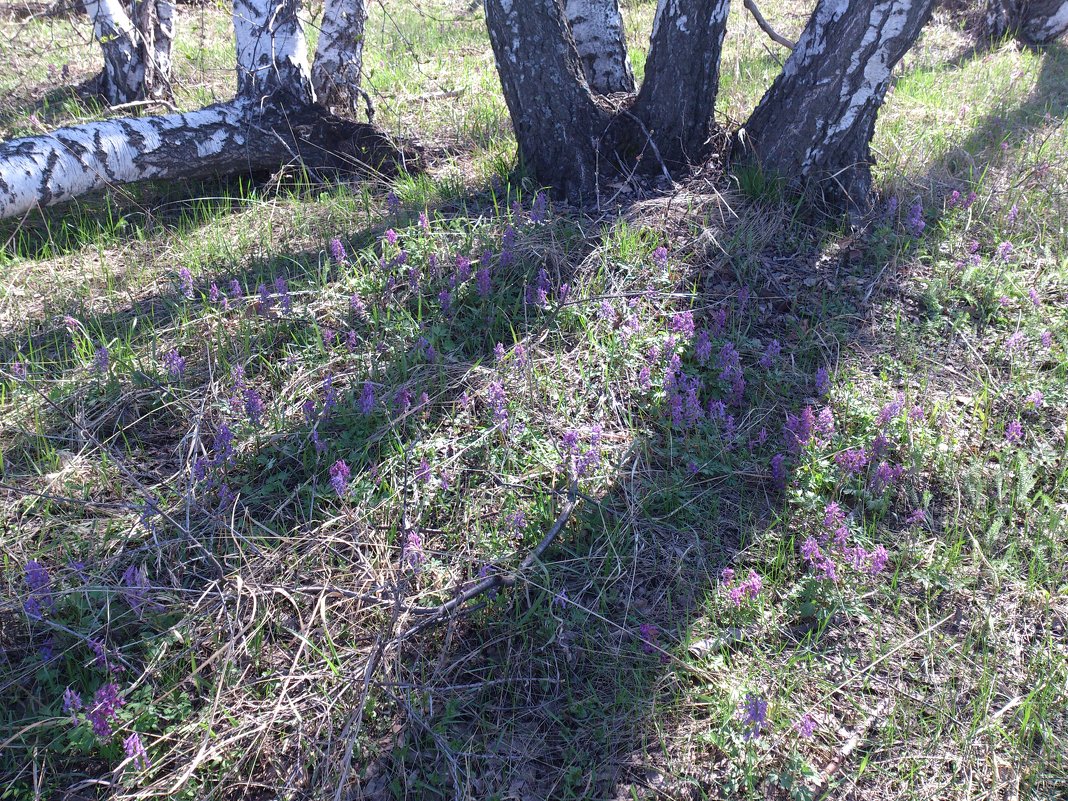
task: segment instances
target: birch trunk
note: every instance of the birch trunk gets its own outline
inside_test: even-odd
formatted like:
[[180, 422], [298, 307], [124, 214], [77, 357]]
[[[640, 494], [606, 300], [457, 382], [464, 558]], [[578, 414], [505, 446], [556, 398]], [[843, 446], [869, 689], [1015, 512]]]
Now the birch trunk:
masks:
[[988, 39], [997, 40], [1011, 36], [1028, 45], [1039, 46], [1051, 43], [1068, 32], [1068, 2], [1064, 0], [988, 0], [985, 15], [985, 34]]
[[138, 49], [143, 71], [142, 86], [139, 99], [168, 99], [172, 98], [171, 83], [172, 50], [174, 27], [174, 0], [133, 0], [130, 17], [138, 37]]
[[592, 91], [600, 94], [629, 93], [635, 90], [634, 78], [629, 62], [622, 18], [617, 0], [564, 0], [565, 11], [586, 79]]
[[781, 72], [735, 140], [734, 158], [754, 161], [766, 171], [799, 184], [819, 185], [828, 201], [857, 210], [866, 207], [871, 186], [870, 166], [873, 161], [869, 148], [878, 112], [890, 83], [892, 70], [918, 37], [932, 10], [933, 0], [821, 0]]
[[358, 104], [367, 13], [366, 0], [326, 0], [312, 70], [312, 81], [318, 100], [324, 107], [352, 115], [356, 113]]
[[707, 152], [707, 146], [712, 130], [719, 75], [719, 65], [730, 0], [659, 0], [654, 21], [644, 80], [632, 111], [644, 123], [667, 166], [673, 170], [701, 161]]
[[574, 202], [592, 202], [597, 192], [598, 143], [610, 117], [594, 102], [560, 0], [485, 0], [486, 22], [504, 95], [511, 117], [522, 161], [531, 169], [538, 181], [549, 185]]
[[100, 45], [103, 53], [104, 67], [98, 82], [98, 90], [111, 106], [142, 99], [145, 75], [144, 63], [141, 56], [137, 31], [130, 17], [119, 0], [85, 0], [86, 11], [93, 23], [94, 36]]

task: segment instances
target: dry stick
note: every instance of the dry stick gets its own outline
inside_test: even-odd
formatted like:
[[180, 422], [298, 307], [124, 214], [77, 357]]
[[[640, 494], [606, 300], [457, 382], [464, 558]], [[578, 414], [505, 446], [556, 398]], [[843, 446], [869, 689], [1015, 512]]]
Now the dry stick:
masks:
[[550, 545], [566, 524], [578, 502], [577, 493], [577, 482], [573, 482], [568, 495], [568, 499], [553, 525], [539, 543], [527, 556], [520, 565], [515, 574], [494, 574], [484, 579], [440, 606], [434, 607], [413, 607], [409, 609], [410, 613], [418, 615], [429, 615], [431, 618], [409, 628], [399, 637], [398, 641], [408, 637], [434, 624], [439, 620], [467, 602], [483, 594], [499, 587], [512, 586], [516, 580], [516, 575], [529, 569]]
[[789, 39], [777, 33], [774, 29], [763, 16], [759, 8], [754, 0], [744, 0], [744, 5], [750, 12], [761, 29], [775, 42], [789, 49], [794, 49], [796, 43]]
[[890, 706], [891, 700], [888, 696], [882, 700], [876, 707], [855, 730], [852, 736], [844, 743], [837, 756], [832, 759], [825, 767], [818, 778], [816, 784], [816, 789], [828, 785], [827, 789], [819, 799], [824, 800], [831, 789], [829, 785], [835, 774], [858, 746], [862, 739], [866, 739], [868, 734], [875, 725], [877, 721], [885, 716]]

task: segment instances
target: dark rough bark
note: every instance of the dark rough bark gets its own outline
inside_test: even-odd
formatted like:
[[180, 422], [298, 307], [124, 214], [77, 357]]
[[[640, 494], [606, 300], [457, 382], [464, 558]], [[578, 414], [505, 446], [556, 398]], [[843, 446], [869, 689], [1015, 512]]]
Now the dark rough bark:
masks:
[[1006, 37], [1013, 37], [1026, 44], [1036, 46], [1048, 44], [1068, 32], [1068, 0], [988, 0], [984, 20], [985, 26], [984, 35], [990, 40], [1000, 40]]
[[872, 157], [869, 149], [877, 114], [890, 82], [892, 70], [914, 42], [931, 14], [934, 0], [821, 0], [782, 71], [735, 139], [734, 158], [756, 162], [767, 172], [797, 184], [819, 185], [828, 201], [857, 210], [865, 207], [870, 199]]
[[565, 11], [587, 81], [592, 91], [601, 94], [630, 93], [635, 90], [634, 78], [629, 62], [622, 18], [617, 0], [564, 0]]
[[699, 162], [707, 152], [707, 144], [712, 131], [715, 103], [718, 87], [720, 54], [729, 8], [729, 0], [660, 0], [655, 17], [644, 80], [631, 112], [646, 126], [668, 168], [672, 170]]
[[560, 0], [485, 0], [486, 21], [504, 95], [514, 127], [521, 157], [539, 180], [553, 187], [574, 202], [590, 202], [595, 199], [597, 187], [598, 142], [609, 116], [596, 105], [585, 78], [576, 48], [571, 36]]

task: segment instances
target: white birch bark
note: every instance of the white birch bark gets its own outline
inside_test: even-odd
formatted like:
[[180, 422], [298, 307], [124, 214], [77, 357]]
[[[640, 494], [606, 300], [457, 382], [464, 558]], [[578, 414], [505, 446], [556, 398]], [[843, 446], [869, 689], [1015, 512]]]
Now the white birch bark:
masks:
[[100, 92], [110, 104], [115, 105], [141, 99], [145, 74], [144, 65], [138, 44], [139, 39], [137, 31], [130, 17], [119, 0], [85, 0], [86, 11], [93, 23], [94, 35], [101, 46], [104, 58], [104, 69], [100, 79]]
[[617, 0], [564, 0], [565, 11], [586, 79], [592, 91], [601, 94], [609, 94], [619, 92], [633, 92], [635, 87], [633, 75], [628, 58], [623, 22]]
[[233, 0], [233, 22], [235, 33], [237, 59], [238, 96], [257, 100], [262, 103], [273, 99], [277, 92], [303, 103], [313, 102], [315, 97], [311, 81], [307, 45], [302, 22], [299, 16], [299, 0]]
[[366, 0], [326, 0], [312, 70], [312, 81], [318, 101], [326, 107], [352, 114], [356, 113], [360, 84], [367, 12]]

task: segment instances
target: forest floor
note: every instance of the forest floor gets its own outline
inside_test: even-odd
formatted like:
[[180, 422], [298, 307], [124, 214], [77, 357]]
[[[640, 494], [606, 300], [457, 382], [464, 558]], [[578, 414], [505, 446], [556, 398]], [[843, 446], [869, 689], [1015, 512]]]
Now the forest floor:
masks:
[[[313, 185], [292, 169], [265, 180], [132, 187], [0, 224], [0, 798], [408, 798], [1055, 799], [1068, 797], [1068, 431], [1068, 47], [975, 49], [963, 25], [942, 11], [899, 68], [874, 139], [879, 206], [862, 234], [813, 217], [753, 174], [701, 174], [666, 195], [648, 197], [625, 184], [599, 214], [554, 204], [515, 168], [515, 147], [480, 14], [466, 1], [371, 5], [365, 80], [383, 127], [433, 147], [427, 173], [347, 186]], [[108, 113], [71, 90], [100, 67], [83, 19], [18, 15], [0, 11], [0, 139], [34, 133]], [[176, 99], [182, 109], [226, 98], [234, 86], [227, 3], [179, 6]], [[725, 127], [743, 122], [786, 58], [736, 3], [728, 29], [719, 113]], [[625, 2], [633, 65], [640, 78], [653, 2]], [[760, 4], [780, 32], [795, 38], [808, 12], [780, 0]], [[501, 583], [447, 615], [433, 610], [488, 576]], [[148, 761], [126, 756], [135, 733]]]

